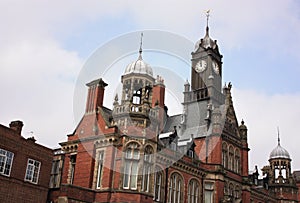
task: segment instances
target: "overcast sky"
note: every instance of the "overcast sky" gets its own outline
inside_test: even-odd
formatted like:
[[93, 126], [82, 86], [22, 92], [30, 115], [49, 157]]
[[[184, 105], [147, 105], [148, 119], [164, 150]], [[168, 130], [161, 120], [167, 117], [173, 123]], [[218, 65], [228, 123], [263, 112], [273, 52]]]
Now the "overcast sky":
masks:
[[[293, 160], [292, 165], [293, 169], [300, 169], [299, 145], [300, 141], [299, 123], [300, 119], [300, 54], [299, 50], [300, 40], [300, 3], [296, 0], [254, 0], [248, 1], [230, 0], [176, 1], [172, 0], [156, 1], [142, 1], [138, 0], [126, 1], [76, 1], [72, 0], [58, 1], [27, 0], [21, 1], [1, 0], [0, 5], [0, 88], [1, 94], [0, 123], [8, 126], [11, 120], [21, 119], [24, 123], [23, 137], [29, 137], [32, 131], [38, 143], [51, 147], [58, 147], [58, 143], [67, 140], [66, 135], [74, 131], [76, 124], [73, 112], [74, 93], [78, 76], [84, 65], [94, 51], [111, 40], [127, 33], [146, 30], [161, 30], [173, 33], [195, 42], [204, 36], [205, 24], [204, 10], [211, 9], [210, 28], [211, 37], [218, 40], [220, 51], [223, 55], [223, 82], [231, 81], [233, 85], [233, 99], [239, 122], [244, 119], [249, 131], [249, 146], [251, 150], [249, 154], [250, 170], [257, 164], [261, 168], [268, 163], [269, 154], [277, 144], [277, 125], [280, 129], [281, 145], [288, 150]], [[146, 51], [145, 59], [150, 65], [157, 63]], [[105, 101], [105, 105], [111, 108], [111, 101]], [[114, 83], [107, 78], [105, 82]], [[92, 79], [100, 77], [96, 75]]]

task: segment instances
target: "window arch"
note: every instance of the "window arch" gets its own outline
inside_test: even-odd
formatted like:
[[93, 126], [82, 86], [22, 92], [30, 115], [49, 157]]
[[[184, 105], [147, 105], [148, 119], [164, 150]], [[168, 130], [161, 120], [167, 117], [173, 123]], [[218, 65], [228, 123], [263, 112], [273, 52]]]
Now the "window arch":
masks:
[[238, 173], [240, 173], [241, 169], [240, 152], [237, 148], [235, 151], [235, 171]]
[[193, 179], [189, 181], [188, 190], [188, 203], [199, 203], [200, 201], [200, 186], [199, 181], [195, 180], [197, 179]]
[[126, 148], [125, 153], [125, 164], [124, 169], [123, 184], [123, 188], [125, 189], [129, 189], [136, 190], [137, 188], [138, 167], [138, 165], [140, 156], [139, 147], [139, 145], [138, 144], [133, 142], [134, 143], [130, 143]]
[[234, 150], [232, 146], [230, 146], [229, 149], [229, 169], [234, 171]]
[[150, 183], [152, 171], [153, 159], [153, 149], [150, 145], [146, 146], [144, 153], [144, 158], [143, 173], [142, 190], [146, 192], [149, 192], [150, 190]]
[[228, 145], [224, 142], [222, 145], [222, 165], [225, 167], [223, 168], [228, 168]]
[[169, 186], [169, 190], [168, 203], [181, 203], [183, 200], [183, 178], [177, 173], [173, 173], [170, 178]]

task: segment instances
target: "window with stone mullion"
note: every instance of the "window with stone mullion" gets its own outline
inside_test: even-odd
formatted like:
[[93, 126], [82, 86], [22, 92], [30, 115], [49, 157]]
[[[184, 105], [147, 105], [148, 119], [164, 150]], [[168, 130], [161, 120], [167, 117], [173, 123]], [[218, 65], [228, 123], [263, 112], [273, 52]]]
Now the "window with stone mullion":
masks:
[[139, 150], [137, 144], [134, 143], [134, 144], [129, 145], [126, 151], [125, 152], [125, 164], [124, 169], [123, 184], [123, 188], [125, 189], [129, 189], [136, 190], [137, 188], [138, 167], [139, 161]]

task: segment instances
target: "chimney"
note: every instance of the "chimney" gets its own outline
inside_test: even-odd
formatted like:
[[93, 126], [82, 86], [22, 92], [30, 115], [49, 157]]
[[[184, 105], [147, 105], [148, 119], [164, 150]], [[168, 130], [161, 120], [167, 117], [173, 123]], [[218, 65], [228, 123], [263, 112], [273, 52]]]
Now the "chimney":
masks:
[[21, 135], [23, 124], [23, 122], [18, 120], [19, 121], [12, 121], [9, 125], [11, 129], [15, 131], [18, 135]]
[[86, 106], [86, 113], [92, 113], [96, 112], [97, 108], [98, 107], [102, 107], [103, 105], [104, 94], [104, 90], [107, 85], [102, 79], [102, 78], [95, 80], [87, 84], [85, 84], [89, 87], [88, 92], [88, 94]]
[[162, 108], [166, 105], [164, 104], [165, 94], [165, 88], [164, 81], [161, 76], [157, 75], [157, 78], [153, 87], [152, 102], [152, 107], [158, 106]]

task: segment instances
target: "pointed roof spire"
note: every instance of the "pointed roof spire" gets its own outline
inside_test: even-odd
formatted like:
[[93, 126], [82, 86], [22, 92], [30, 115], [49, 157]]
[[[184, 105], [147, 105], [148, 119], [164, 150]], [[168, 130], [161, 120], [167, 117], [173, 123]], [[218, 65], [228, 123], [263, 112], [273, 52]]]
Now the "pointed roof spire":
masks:
[[206, 36], [209, 36], [209, 23], [208, 25], [209, 21], [210, 13], [210, 9], [208, 10], [206, 10], [205, 13], [207, 20], [206, 32]]
[[278, 145], [280, 145], [280, 140], [279, 127], [277, 127], [278, 137]]
[[142, 42], [143, 38], [143, 32], [141, 33], [140, 44], [139, 55], [139, 59], [142, 59], [142, 44], [143, 40]]

